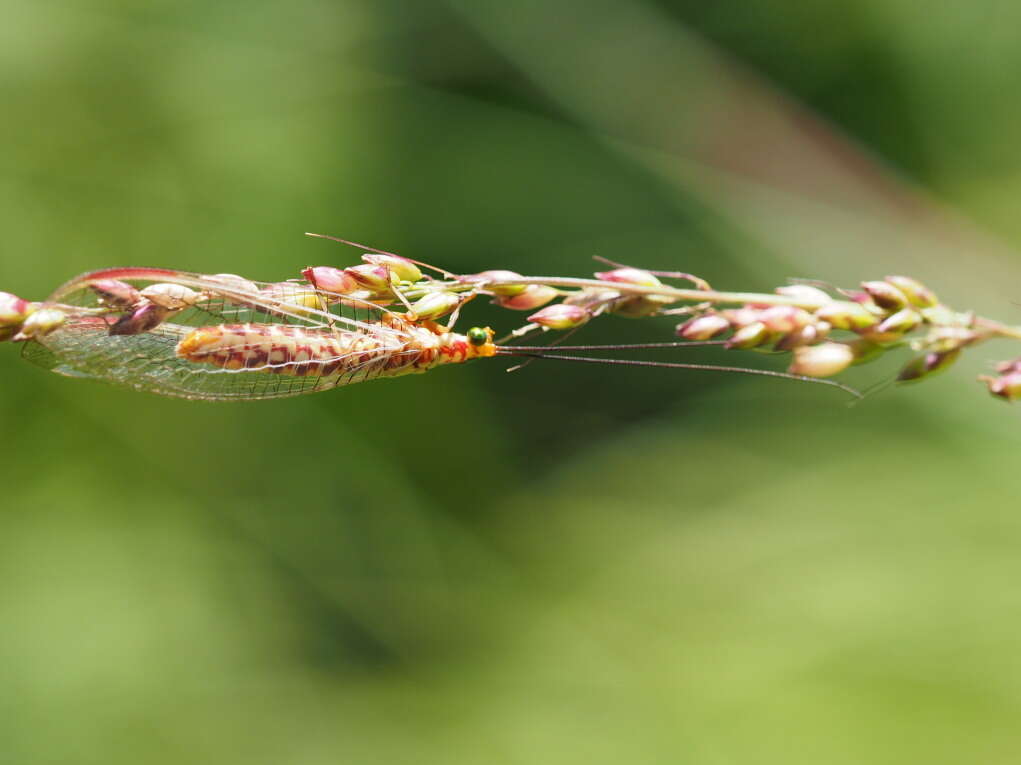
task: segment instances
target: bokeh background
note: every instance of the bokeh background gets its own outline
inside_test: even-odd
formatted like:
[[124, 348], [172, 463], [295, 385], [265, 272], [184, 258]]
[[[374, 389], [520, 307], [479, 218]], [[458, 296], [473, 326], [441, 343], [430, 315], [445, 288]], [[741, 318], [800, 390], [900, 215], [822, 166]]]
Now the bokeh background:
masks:
[[[11, 345], [0, 347], [0, 428], [0, 761], [7, 763], [444, 763], [1015, 763], [1021, 742], [1021, 516], [1017, 413], [985, 395], [973, 376], [1017, 349], [985, 347], [944, 376], [913, 389], [886, 389], [852, 409], [833, 390], [760, 379], [539, 363], [509, 375], [499, 360], [288, 401], [217, 405], [167, 400], [52, 376], [21, 361]], [[308, 264], [352, 264], [358, 252], [301, 233], [334, 233], [466, 272], [505, 267], [529, 274], [587, 275], [594, 255], [701, 274], [720, 288], [768, 290], [790, 276], [846, 283], [902, 271], [928, 282], [948, 303], [1017, 322], [1021, 297], [1020, 150], [1021, 6], [988, 0], [920, 5], [909, 0], [689, 2], [677, 0], [289, 0], [0, 0], [0, 288], [37, 300], [73, 274], [109, 265], [151, 265], [283, 280]], [[592, 342], [668, 340], [671, 325], [605, 319], [578, 337]], [[889, 378], [897, 363], [856, 369], [850, 380], [863, 386]], [[512, 317], [473, 304], [472, 316], [509, 329]]]

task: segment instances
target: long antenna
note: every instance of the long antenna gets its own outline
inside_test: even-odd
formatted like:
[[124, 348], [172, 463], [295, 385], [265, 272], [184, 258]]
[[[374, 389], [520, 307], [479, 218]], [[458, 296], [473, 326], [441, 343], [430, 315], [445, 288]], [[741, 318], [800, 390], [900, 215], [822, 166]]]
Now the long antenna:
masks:
[[674, 362], [660, 362], [640, 360], [610, 359], [530, 352], [516, 353], [513, 349], [497, 348], [497, 355], [522, 356], [534, 358], [616, 365], [636, 366], [727, 372], [773, 377], [825, 385], [837, 388], [858, 399], [863, 399], [862, 393], [851, 387], [836, 381], [770, 370], [719, 365], [714, 365]]

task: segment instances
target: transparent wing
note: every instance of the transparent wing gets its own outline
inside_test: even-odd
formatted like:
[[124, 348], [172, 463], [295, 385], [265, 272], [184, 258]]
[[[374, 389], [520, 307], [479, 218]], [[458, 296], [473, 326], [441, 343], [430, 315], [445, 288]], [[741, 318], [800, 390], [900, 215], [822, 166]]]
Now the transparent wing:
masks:
[[[100, 380], [128, 388], [169, 396], [219, 401], [276, 398], [329, 389], [378, 377], [384, 372], [383, 356], [389, 369], [413, 358], [415, 352], [407, 347], [408, 334], [398, 326], [383, 324], [385, 309], [363, 300], [345, 298], [343, 303], [299, 281], [270, 284], [155, 269], [110, 269], [78, 277], [56, 291], [48, 302], [63, 311], [68, 319], [62, 327], [25, 345], [23, 355], [29, 361], [62, 375]], [[364, 361], [354, 361], [355, 352], [319, 358], [305, 369], [294, 363], [235, 369], [190, 361], [178, 355], [178, 343], [198, 328], [222, 325], [254, 325], [258, 327], [294, 327], [323, 336], [370, 338], [379, 350]], [[141, 294], [156, 284], [161, 287], [151, 296], [167, 305], [161, 321], [150, 328], [121, 335], [116, 328], [133, 317], [132, 295], [124, 297], [125, 285]], [[335, 361], [333, 373], [321, 374], [322, 365]], [[164, 285], [184, 286], [189, 292], [169, 290]]]

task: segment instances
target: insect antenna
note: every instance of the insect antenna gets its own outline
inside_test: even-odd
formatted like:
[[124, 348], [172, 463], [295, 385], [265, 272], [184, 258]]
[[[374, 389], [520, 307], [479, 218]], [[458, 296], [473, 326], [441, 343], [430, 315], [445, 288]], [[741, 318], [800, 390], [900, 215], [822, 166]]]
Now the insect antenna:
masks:
[[[771, 370], [721, 365], [622, 359], [615, 359], [557, 354], [542, 352], [543, 348], [528, 350], [512, 347], [499, 347], [496, 355], [517, 356], [524, 356], [537, 359], [546, 359], [598, 364], [651, 367], [705, 371], [729, 372], [772, 377], [825, 385], [837, 388], [857, 399], [863, 398], [862, 394], [857, 390], [840, 382]], [[640, 344], [631, 348], [646, 346], [661, 347], [669, 345], [693, 345], [702, 343], [679, 343], [675, 344]], [[595, 346], [604, 349], [613, 346]], [[581, 348], [584, 346], [575, 346], [572, 348]]]

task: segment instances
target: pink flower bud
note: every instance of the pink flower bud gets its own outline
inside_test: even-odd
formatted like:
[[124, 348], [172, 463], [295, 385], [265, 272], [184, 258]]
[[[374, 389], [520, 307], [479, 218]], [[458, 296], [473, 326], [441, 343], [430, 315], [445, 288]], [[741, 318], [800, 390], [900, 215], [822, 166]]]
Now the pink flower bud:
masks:
[[89, 285], [91, 289], [97, 296], [100, 304], [107, 307], [125, 309], [133, 306], [140, 301], [140, 293], [136, 288], [125, 282], [114, 279], [105, 279], [93, 283]]
[[385, 254], [366, 253], [362, 255], [362, 259], [365, 263], [386, 268], [396, 276], [398, 280], [414, 282], [422, 280], [422, 273], [416, 264], [409, 260], [400, 256]]
[[579, 306], [563, 304], [561, 303], [549, 306], [528, 317], [529, 321], [547, 328], [557, 330], [571, 329], [580, 326], [585, 323], [591, 318], [591, 314], [585, 309]]
[[14, 295], [0, 291], [0, 328], [13, 327], [19, 327], [32, 311], [31, 304], [24, 300]]
[[64, 324], [66, 320], [66, 316], [63, 312], [56, 309], [42, 308], [29, 315], [21, 325], [20, 330], [12, 339], [16, 341], [21, 341], [33, 339], [47, 335], [54, 331]]
[[1012, 360], [1001, 362], [996, 365], [996, 370], [1001, 374], [1006, 374], [1014, 372], [1021, 372], [1021, 358]]
[[814, 321], [814, 317], [805, 310], [792, 306], [774, 306], [761, 311], [758, 316], [758, 320], [765, 324], [770, 331], [785, 334], [806, 326]]
[[889, 275], [885, 277], [885, 281], [898, 289], [913, 306], [924, 308], [932, 307], [938, 305], [938, 300], [934, 293], [918, 281], [906, 276]]
[[387, 268], [369, 264], [348, 267], [344, 270], [359, 286], [375, 293], [389, 292], [391, 284], [391, 273]]
[[611, 301], [608, 308], [609, 312], [625, 318], [642, 318], [656, 314], [667, 304], [674, 302], [672, 298], [666, 298], [655, 295], [632, 295]]
[[815, 312], [816, 317], [829, 323], [833, 328], [847, 330], [861, 330], [872, 326], [878, 323], [879, 319], [861, 305], [855, 302], [847, 301], [832, 301]]
[[817, 306], [822, 306], [833, 299], [824, 291], [810, 285], [798, 284], [780, 286], [774, 290], [777, 294], [803, 301], [806, 305]]
[[987, 377], [979, 378], [988, 383], [989, 392], [994, 395], [1009, 401], [1013, 401], [1021, 396], [1021, 372], [1016, 371], [997, 377]]
[[182, 285], [167, 283], [160, 283], [148, 286], [141, 291], [140, 295], [159, 307], [170, 310], [180, 310], [197, 303], [203, 297], [198, 293]]
[[703, 341], [711, 339], [727, 331], [730, 327], [730, 322], [719, 314], [712, 313], [693, 318], [677, 327], [676, 331], [677, 335], [691, 341]]
[[[499, 281], [509, 281], [522, 278], [520, 274], [506, 270], [489, 270], [480, 273], [463, 277], [467, 281], [484, 283], [484, 289], [492, 294], [503, 297], [512, 297], [523, 294], [527, 289], [529, 285], [500, 285]], [[497, 282], [491, 284], [487, 282]], [[526, 308], [521, 310], [530, 310]]]
[[557, 297], [558, 293], [556, 289], [543, 285], [529, 285], [523, 293], [512, 296], [498, 296], [494, 302], [502, 307], [514, 310], [533, 310], [544, 305]]
[[411, 312], [417, 319], [432, 320], [451, 313], [462, 301], [456, 294], [438, 291], [429, 293], [411, 305]]
[[816, 345], [804, 346], [793, 349], [793, 361], [788, 370], [792, 374], [818, 378], [830, 377], [843, 371], [852, 364], [855, 359], [854, 351], [847, 344], [834, 342], [827, 342]]
[[153, 303], [148, 302], [125, 314], [109, 328], [109, 335], [134, 335], [149, 331], [158, 326], [171, 312]]
[[863, 289], [876, 305], [885, 310], [897, 310], [903, 308], [909, 304], [908, 298], [899, 288], [885, 281], [868, 281], [860, 283]]
[[359, 289], [359, 285], [353, 277], [344, 270], [331, 267], [323, 266], [319, 267], [309, 267], [302, 271], [303, 278], [316, 288], [332, 294], [346, 295]]
[[596, 278], [604, 281], [621, 283], [652, 287], [661, 286], [662, 284], [658, 278], [649, 272], [639, 269], [627, 267], [622, 267], [606, 272], [595, 272]]
[[946, 369], [960, 356], [960, 348], [941, 352], [930, 352], [911, 361], [902, 369], [897, 378], [897, 382], [905, 383], [918, 381], [926, 377]]

